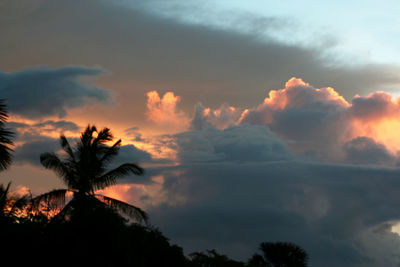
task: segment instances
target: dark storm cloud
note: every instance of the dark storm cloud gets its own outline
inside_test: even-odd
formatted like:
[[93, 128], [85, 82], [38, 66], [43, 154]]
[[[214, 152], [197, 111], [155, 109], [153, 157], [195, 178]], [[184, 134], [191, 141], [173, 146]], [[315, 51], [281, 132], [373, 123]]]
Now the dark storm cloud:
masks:
[[9, 127], [16, 135], [16, 141], [20, 142], [31, 141], [37, 138], [46, 134], [56, 134], [58, 135], [67, 131], [76, 132], [80, 130], [80, 127], [76, 124], [70, 121], [61, 120], [59, 121], [48, 120], [43, 122], [30, 124], [26, 123], [16, 122], [11, 121], [7, 123], [7, 127]]
[[390, 153], [386, 147], [382, 144], [378, 143], [371, 138], [365, 137], [357, 137], [348, 142], [343, 145], [343, 149], [346, 154], [346, 158], [345, 161], [349, 163], [362, 164], [385, 164], [389, 165], [395, 163], [396, 157]]
[[[283, 27], [291, 27], [284, 19], [253, 16], [238, 16], [249, 30], [240, 32], [227, 29], [220, 29], [199, 25], [192, 25], [154, 14], [154, 5], [145, 5], [133, 0], [130, 9], [107, 1], [84, 0], [79, 2], [54, 0], [44, 2], [40, 7], [30, 14], [2, 26], [0, 33], [3, 37], [0, 46], [1, 67], [9, 69], [17, 69], [24, 65], [48, 64], [53, 67], [68, 64], [89, 65], [101, 65], [115, 74], [106, 81], [111, 83], [116, 80], [134, 83], [120, 89], [128, 93], [134, 99], [142, 99], [144, 93], [150, 89], [173, 90], [185, 99], [186, 110], [190, 109], [197, 100], [214, 107], [224, 102], [243, 107], [257, 103], [259, 97], [265, 95], [265, 91], [279, 87], [283, 81], [293, 76], [301, 77], [318, 87], [329, 85], [334, 87], [346, 96], [352, 96], [356, 93], [368, 92], [387, 84], [400, 83], [398, 66], [375, 64], [348, 67], [342, 64], [335, 63], [335, 59], [324, 57], [325, 49], [330, 48], [325, 46], [309, 47], [283, 44], [267, 34]], [[260, 27], [265, 28], [264, 37], [260, 37], [259, 31], [249, 29]], [[143, 111], [144, 102], [130, 108]], [[249, 17], [258, 22], [247, 22]], [[26, 50], [26, 44], [31, 48]], [[212, 93], [213, 98], [207, 97]]]
[[116, 156], [116, 161], [120, 163], [120, 164], [128, 162], [133, 163], [138, 163], [147, 162], [151, 161], [151, 155], [148, 153], [144, 151], [139, 149], [133, 145], [125, 145], [120, 148], [117, 158]]
[[242, 125], [238, 126], [234, 126], [221, 130], [215, 128], [211, 126], [205, 129], [198, 131], [185, 132], [174, 136], [178, 150], [178, 156], [181, 161], [198, 162], [235, 161], [239, 162], [256, 161], [273, 161], [289, 159], [293, 157], [286, 145], [265, 126], [249, 125]]
[[[286, 144], [265, 126], [244, 124], [220, 130], [206, 123], [202, 129], [177, 134], [171, 137], [181, 164], [175, 167], [150, 168], [148, 173], [152, 176], [164, 176], [163, 189], [155, 195], [142, 198], [145, 203], [163, 196], [162, 200], [148, 208], [154, 222], [175, 243], [182, 245], [188, 253], [213, 248], [234, 258], [245, 260], [255, 252], [261, 241], [285, 241], [297, 243], [309, 253], [312, 266], [397, 266], [400, 255], [396, 249], [400, 242], [400, 237], [391, 231], [391, 227], [400, 219], [398, 211], [400, 187], [400, 169], [321, 163], [302, 160], [287, 149]], [[355, 138], [341, 148], [352, 163], [378, 164], [397, 160], [384, 147], [370, 138]]]
[[60, 143], [58, 139], [50, 138], [49, 137], [37, 136], [32, 140], [16, 147], [14, 150], [15, 162], [18, 163], [26, 163], [30, 164], [34, 166], [41, 166], [40, 159], [40, 154], [48, 152], [55, 152], [60, 150]]
[[[312, 266], [391, 266], [397, 266], [399, 254], [393, 246], [399, 244], [400, 240], [396, 234], [390, 232], [390, 227], [382, 227], [400, 219], [398, 211], [400, 187], [400, 170], [324, 164], [315, 164], [298, 161], [284, 162], [254, 162], [239, 164], [234, 162], [214, 163], [190, 163], [162, 172], [165, 178], [164, 187], [168, 201], [149, 210], [153, 222], [160, 226], [162, 231], [175, 242], [184, 246], [187, 252], [214, 248], [235, 258], [246, 259], [255, 251], [261, 241], [287, 241], [297, 243], [309, 253]], [[377, 252], [379, 239], [385, 247], [392, 247], [385, 256]], [[370, 239], [371, 234], [376, 239]]]
[[81, 106], [92, 103], [101, 102], [105, 103], [109, 100], [111, 95], [109, 91], [98, 87], [90, 83], [79, 80], [81, 76], [95, 76], [106, 73], [100, 69], [75, 66], [70, 66], [57, 69], [39, 68], [29, 68], [18, 72], [10, 73], [0, 72], [0, 95], [6, 99], [6, 103], [9, 108], [10, 112], [29, 118], [37, 118], [54, 115], [61, 117], [66, 116], [66, 109]]

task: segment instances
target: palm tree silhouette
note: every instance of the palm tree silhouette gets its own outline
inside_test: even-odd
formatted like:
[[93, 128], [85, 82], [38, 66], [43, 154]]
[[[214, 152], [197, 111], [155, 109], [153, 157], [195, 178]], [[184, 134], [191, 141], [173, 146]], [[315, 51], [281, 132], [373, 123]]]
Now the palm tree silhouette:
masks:
[[261, 255], [256, 253], [249, 261], [249, 266], [278, 267], [304, 267], [308, 266], [308, 262], [309, 258], [305, 250], [293, 243], [287, 242], [261, 242], [259, 249], [264, 253]]
[[12, 161], [12, 156], [11, 154], [12, 150], [9, 145], [13, 145], [12, 138], [14, 137], [14, 133], [11, 131], [5, 128], [5, 122], [7, 121], [8, 117], [8, 111], [3, 99], [0, 99], [0, 171], [4, 170], [9, 167]]
[[[116, 184], [117, 179], [131, 173], [138, 175], [143, 175], [143, 169], [134, 163], [125, 163], [114, 169], [107, 171], [107, 167], [111, 160], [116, 156], [121, 145], [121, 138], [110, 147], [105, 144], [113, 140], [113, 136], [108, 128], [98, 131], [95, 126], [88, 126], [81, 136], [75, 147], [71, 147], [66, 137], [62, 134], [60, 137], [61, 146], [65, 154], [63, 158], [54, 153], [43, 153], [40, 157], [40, 161], [44, 167], [53, 171], [62, 178], [63, 182], [67, 185], [68, 189], [57, 189], [41, 195], [34, 199], [35, 206], [39, 207], [40, 204], [61, 206], [61, 210], [56, 217], [68, 218], [72, 214], [85, 214], [99, 207], [110, 206], [125, 214], [140, 223], [142, 222], [147, 223], [148, 217], [146, 213], [139, 208], [119, 200], [94, 193], [97, 191]], [[72, 199], [65, 205], [67, 193], [72, 194]]]

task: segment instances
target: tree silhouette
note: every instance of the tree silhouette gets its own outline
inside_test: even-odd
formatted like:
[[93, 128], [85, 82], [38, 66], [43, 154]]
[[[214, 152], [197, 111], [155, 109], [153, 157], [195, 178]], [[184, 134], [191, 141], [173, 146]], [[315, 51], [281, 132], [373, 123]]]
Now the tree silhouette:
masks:
[[9, 147], [14, 144], [12, 140], [14, 136], [13, 132], [5, 128], [5, 122], [7, 121], [8, 117], [8, 111], [3, 99], [0, 99], [0, 171], [4, 170], [9, 167], [12, 161], [12, 154], [11, 156], [12, 149]]
[[5, 186], [0, 183], [0, 222], [19, 222], [23, 219], [29, 218], [28, 216], [32, 215], [30, 211], [31, 207], [31, 199], [30, 195], [16, 196], [18, 195], [11, 195], [9, 189], [10, 189], [11, 181]]
[[249, 261], [249, 266], [255, 266], [278, 267], [306, 267], [308, 264], [308, 256], [306, 252], [300, 247], [292, 243], [286, 242], [264, 242], [260, 244], [260, 249], [263, 253], [263, 255], [255, 254], [253, 256]]
[[242, 262], [239, 262], [231, 259], [224, 255], [218, 253], [216, 250], [212, 249], [213, 250], [207, 250], [206, 253], [202, 252], [194, 252], [189, 255], [191, 259], [191, 266], [196, 267], [243, 267], [246, 265]]
[[[143, 175], [143, 169], [134, 163], [125, 163], [114, 169], [107, 171], [107, 167], [112, 159], [116, 156], [121, 145], [121, 138], [110, 147], [106, 144], [114, 139], [108, 127], [98, 131], [95, 126], [88, 125], [85, 131], [81, 133], [81, 136], [75, 147], [71, 147], [66, 137], [61, 134], [60, 141], [64, 155], [61, 157], [54, 153], [43, 153], [40, 157], [40, 161], [44, 167], [53, 171], [62, 178], [63, 182], [67, 185], [68, 189], [57, 189], [41, 195], [34, 199], [35, 206], [39, 208], [42, 205], [54, 205], [60, 208], [61, 211], [57, 214], [56, 218], [71, 219], [71, 216], [86, 218], [90, 216], [90, 212], [100, 208], [101, 210], [105, 205], [115, 209], [125, 214], [140, 223], [142, 222], [147, 223], [148, 217], [146, 213], [139, 208], [116, 199], [94, 193], [97, 191], [116, 184], [118, 178], [120, 178], [131, 173], [138, 175]], [[72, 198], [66, 205], [66, 197], [68, 193], [72, 194]]]

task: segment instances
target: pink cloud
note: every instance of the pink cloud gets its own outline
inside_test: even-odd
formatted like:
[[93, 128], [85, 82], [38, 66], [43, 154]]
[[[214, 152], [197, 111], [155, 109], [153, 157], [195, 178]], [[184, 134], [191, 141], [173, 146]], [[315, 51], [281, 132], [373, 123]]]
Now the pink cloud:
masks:
[[180, 96], [175, 96], [173, 92], [166, 92], [161, 98], [157, 91], [151, 91], [146, 94], [147, 98], [147, 103], [146, 105], [147, 109], [146, 114], [148, 119], [161, 125], [180, 130], [187, 129], [189, 125], [190, 121], [189, 117], [182, 111], [177, 108], [178, 103], [180, 102]]

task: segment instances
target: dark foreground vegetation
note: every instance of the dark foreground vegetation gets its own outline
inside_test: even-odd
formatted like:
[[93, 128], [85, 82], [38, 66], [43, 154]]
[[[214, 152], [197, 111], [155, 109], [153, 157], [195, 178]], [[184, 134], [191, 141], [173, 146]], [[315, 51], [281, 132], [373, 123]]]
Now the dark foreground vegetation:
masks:
[[2, 217], [0, 223], [1, 257], [17, 261], [19, 266], [140, 266], [181, 266], [208, 267], [281, 266], [293, 267], [307, 266], [307, 255], [302, 249], [292, 243], [261, 243], [260, 248], [260, 254], [254, 254], [247, 263], [233, 260], [212, 250], [204, 252], [195, 252], [188, 256], [184, 255], [182, 248], [171, 244], [167, 238], [154, 227], [128, 222], [111, 208], [105, 207], [98, 207], [82, 216], [74, 216], [68, 221], [54, 219], [49, 221], [43, 214], [28, 218], [21, 218], [11, 217], [7, 215]]
[[[307, 266], [308, 257], [305, 251], [291, 243], [262, 243], [259, 248], [260, 254], [256, 253], [246, 262], [235, 261], [213, 250], [202, 252], [195, 252], [186, 257], [179, 246], [171, 244], [168, 239], [156, 228], [150, 225], [147, 213], [137, 207], [113, 198], [97, 194], [96, 191], [104, 189], [117, 183], [117, 179], [129, 174], [142, 175], [144, 169], [133, 163], [125, 163], [113, 169], [109, 168], [110, 161], [117, 155], [121, 143], [121, 139], [110, 145], [108, 144], [114, 139], [109, 129], [105, 128], [99, 131], [93, 126], [89, 125], [81, 135], [75, 146], [71, 146], [65, 136], [61, 135], [60, 142], [63, 153], [59, 155], [52, 153], [41, 154], [40, 160], [44, 167], [55, 172], [65, 184], [67, 188], [54, 190], [35, 197], [31, 195], [15, 196], [10, 193], [10, 185], [0, 185], [0, 251], [1, 263], [6, 266], [155, 266], [234, 267], [238, 266], [298, 267]], [[13, 133], [6, 129], [4, 124], [7, 118], [7, 114], [4, 104], [0, 100], [0, 170], [6, 169], [11, 163]]]

